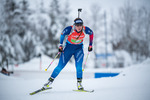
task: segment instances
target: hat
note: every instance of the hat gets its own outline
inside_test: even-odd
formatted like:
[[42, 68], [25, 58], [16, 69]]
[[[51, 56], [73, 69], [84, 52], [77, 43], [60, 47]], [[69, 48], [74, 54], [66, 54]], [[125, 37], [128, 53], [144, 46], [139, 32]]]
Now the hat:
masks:
[[76, 25], [80, 25], [78, 24], [83, 25], [83, 20], [80, 18], [76, 18], [74, 21], [75, 26]]

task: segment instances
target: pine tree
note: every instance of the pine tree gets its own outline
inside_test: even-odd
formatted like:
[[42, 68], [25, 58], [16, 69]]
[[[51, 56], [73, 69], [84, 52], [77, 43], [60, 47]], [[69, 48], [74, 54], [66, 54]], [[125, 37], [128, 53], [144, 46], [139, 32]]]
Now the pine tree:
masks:
[[0, 5], [1, 9], [0, 16], [1, 14], [0, 23], [1, 21], [0, 30], [0, 45], [1, 49], [0, 51], [2, 55], [1, 56], [0, 63], [1, 61], [1, 66], [7, 61], [5, 60], [9, 60], [9, 63], [12, 63], [10, 64], [14, 63], [15, 51], [15, 50], [12, 39], [14, 35], [18, 35], [15, 33], [19, 30], [18, 29], [14, 24], [18, 23], [16, 22], [15, 21], [15, 11], [17, 8], [16, 2], [13, 0], [9, 1], [11, 0], [1, 0]]
[[[90, 22], [91, 27], [94, 32], [94, 45], [93, 43], [94, 47], [94, 51], [95, 61], [94, 59], [95, 63], [95, 68], [99, 68], [97, 67], [99, 66], [97, 62], [98, 62], [97, 55], [99, 53], [103, 53], [104, 50], [100, 49], [97, 48], [102, 48], [100, 43], [102, 43], [99, 41], [103, 40], [104, 36], [103, 38], [104, 34], [102, 33], [104, 33], [102, 27], [103, 29], [103, 24], [102, 24], [104, 19], [103, 16], [102, 10], [100, 6], [96, 4], [93, 4], [91, 7], [91, 19], [89, 19], [94, 21]], [[99, 35], [101, 35], [101, 38], [99, 38]]]
[[36, 35], [32, 35], [35, 33], [32, 33], [32, 26], [30, 24], [31, 22], [29, 21], [29, 17], [31, 13], [30, 9], [29, 8], [29, 4], [27, 0], [23, 0], [19, 2], [20, 6], [19, 11], [20, 9], [20, 14], [18, 16], [20, 19], [20, 24], [19, 22], [20, 26], [20, 28], [21, 32], [20, 30], [19, 35], [22, 40], [21, 42], [20, 40], [21, 48], [22, 48], [25, 55], [26, 56], [22, 57], [23, 62], [28, 61], [34, 57], [36, 56], [34, 52], [35, 52], [36, 43], [35, 40]]
[[[47, 37], [45, 42], [44, 45], [45, 43], [45, 48], [46, 48], [44, 52], [45, 54], [50, 56], [53, 57], [54, 57], [57, 52], [58, 45], [59, 41], [59, 37], [58, 34], [60, 34], [60, 20], [59, 22], [60, 14], [60, 9], [58, 0], [52, 0], [50, 7], [49, 16], [51, 21], [50, 24], [48, 31], [48, 37]], [[49, 52], [46, 51], [51, 51]]]
[[123, 49], [130, 53], [132, 57], [134, 62], [138, 62], [143, 60], [150, 55], [149, 54], [150, 51], [148, 50], [149, 46], [149, 40], [150, 32], [148, 27], [150, 27], [149, 14], [147, 9], [140, 8], [136, 9], [129, 3], [131, 2], [126, 2], [124, 6], [120, 8], [120, 12], [119, 14], [120, 18], [117, 18], [114, 24], [114, 32], [116, 36], [115, 36], [116, 38], [114, 39], [113, 48], [114, 50], [118, 50]]
[[69, 3], [67, 0], [64, 5], [62, 5], [60, 10], [61, 10], [60, 20], [61, 28], [62, 29], [63, 29], [67, 26], [71, 24], [69, 24], [70, 20], [69, 16], [70, 12], [70, 8]]

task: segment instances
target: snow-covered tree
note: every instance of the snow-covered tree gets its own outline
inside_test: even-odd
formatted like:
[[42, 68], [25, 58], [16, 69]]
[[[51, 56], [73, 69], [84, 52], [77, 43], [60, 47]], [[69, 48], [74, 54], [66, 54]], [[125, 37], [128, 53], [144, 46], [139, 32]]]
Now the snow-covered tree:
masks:
[[145, 8], [146, 7], [142, 7], [137, 10], [136, 25], [134, 28], [135, 28], [135, 33], [136, 33], [135, 37], [138, 41], [139, 43], [139, 47], [141, 48], [137, 48], [137, 59], [138, 59], [142, 58], [140, 57], [144, 55], [146, 56], [146, 58], [150, 56], [150, 48], [149, 50], [150, 46], [149, 48], [150, 44], [149, 46], [150, 42], [150, 11]]
[[[29, 48], [26, 48], [27, 46], [33, 44], [30, 42], [31, 43], [26, 43], [26, 39], [24, 39], [26, 36], [26, 32], [27, 34], [29, 29], [30, 30], [28, 26], [30, 23], [28, 22], [28, 18], [27, 18], [29, 14], [28, 11], [30, 11], [26, 8], [28, 8], [27, 3], [28, 5], [27, 1], [24, 0], [20, 2], [20, 4], [13, 0], [2, 0], [0, 4], [1, 4], [1, 18], [0, 20], [2, 23], [0, 27], [1, 31], [0, 33], [1, 35], [1, 46], [3, 50], [1, 50], [1, 54], [2, 52], [3, 54], [2, 58], [5, 59], [9, 59], [8, 60], [10, 64], [21, 63], [25, 61], [31, 60], [27, 57], [30, 57], [30, 59], [32, 55], [31, 52], [30, 53], [29, 55], [29, 50], [30, 52], [32, 48], [33, 49], [34, 49], [33, 46]], [[4, 62], [6, 60], [3, 60], [3, 61]]]
[[19, 29], [18, 28], [16, 25], [17, 24], [15, 16], [15, 12], [18, 7], [16, 4], [17, 3], [13, 0], [1, 0], [0, 3], [0, 24], [1, 22], [0, 27], [0, 45], [1, 49], [0, 50], [1, 54], [0, 61], [2, 67], [3, 65], [6, 61], [7, 60], [9, 60], [9, 63], [14, 63], [14, 60], [13, 62], [15, 55], [16, 57], [15, 52], [16, 52], [13, 44], [11, 43], [14, 42], [10, 39], [14, 36], [12, 35], [16, 35], [16, 31], [17, 33]]
[[41, 52], [49, 56], [53, 57], [58, 50], [58, 46], [60, 34], [65, 25], [67, 25], [68, 21], [69, 21], [68, 17], [69, 13], [69, 8], [66, 8], [66, 12], [62, 12], [62, 7], [64, 10], [66, 6], [67, 7], [69, 7], [68, 4], [61, 6], [60, 5], [58, 1], [59, 0], [51, 0], [49, 10], [44, 8], [44, 3], [45, 2], [41, 1], [40, 6], [40, 8], [30, 10], [30, 4], [29, 6], [28, 0], [22, 0], [18, 1], [14, 0], [0, 0], [0, 48], [0, 53], [1, 53], [0, 57], [1, 67], [6, 61], [7, 58], [11, 64], [22, 63], [26, 61], [28, 61], [34, 57], [38, 56]]
[[94, 42], [93, 43], [94, 49], [95, 61], [94, 59], [95, 63], [95, 68], [99, 68], [97, 67], [99, 66], [97, 62], [97, 57], [96, 57], [98, 53], [102, 53], [103, 52], [102, 49], [103, 48], [101, 44], [102, 42], [99, 41], [103, 41], [104, 37], [103, 24], [104, 19], [103, 14], [103, 12], [100, 6], [96, 4], [94, 4], [91, 6], [90, 13], [91, 11], [91, 15], [90, 19], [87, 20], [90, 21], [89, 24], [90, 28], [93, 30], [94, 34]]
[[114, 23], [114, 37], [113, 46], [114, 50], [121, 49], [123, 49], [130, 53], [132, 55], [133, 59], [135, 62], [140, 61], [144, 59], [149, 56], [150, 51], [148, 50], [149, 46], [149, 39], [150, 33], [149, 29], [150, 25], [149, 12], [146, 8], [140, 8], [136, 9], [129, 3], [131, 2], [127, 2], [124, 6], [120, 8], [119, 13], [120, 11], [119, 15], [120, 17], [115, 20]]
[[27, 0], [23, 0], [19, 2], [20, 6], [20, 10], [21, 12], [19, 17], [21, 18], [22, 23], [19, 24], [22, 26], [21, 30], [23, 31], [19, 34], [21, 39], [22, 39], [22, 42], [20, 42], [25, 54], [25, 58], [23, 58], [23, 61], [28, 61], [35, 56], [34, 53], [34, 51], [36, 43], [34, 43], [35, 38], [34, 40], [33, 36], [34, 37], [33, 33], [31, 33], [31, 31], [32, 27], [30, 27], [30, 23], [31, 23], [29, 20], [29, 16], [31, 12], [29, 8], [29, 4]]
[[70, 25], [70, 16], [69, 16], [71, 8], [70, 10], [69, 6], [69, 2], [66, 0], [64, 5], [62, 5], [60, 10], [61, 12], [60, 19], [61, 29], [65, 28], [66, 26]]
[[64, 27], [63, 25], [67, 24], [68, 18], [67, 20], [67, 16], [66, 18], [67, 14], [69, 14], [68, 10], [67, 9], [69, 8], [66, 8], [66, 11], [64, 12], [62, 12], [61, 7], [58, 0], [52, 0], [51, 4], [50, 5], [50, 9], [48, 13], [50, 18], [50, 25], [48, 31], [48, 36], [44, 39], [46, 40], [44, 44], [45, 44], [45, 49], [44, 53], [47, 55], [52, 56], [50, 57], [54, 57], [55, 55], [58, 51], [58, 47], [60, 34], [62, 30]]

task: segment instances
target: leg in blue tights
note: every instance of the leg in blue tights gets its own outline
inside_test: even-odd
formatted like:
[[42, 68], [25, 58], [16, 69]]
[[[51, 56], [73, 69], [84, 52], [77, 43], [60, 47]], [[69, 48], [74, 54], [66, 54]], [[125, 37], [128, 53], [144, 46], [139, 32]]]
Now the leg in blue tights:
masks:
[[84, 54], [83, 49], [80, 49], [76, 51], [74, 55], [76, 68], [77, 75], [77, 79], [82, 79], [82, 72], [83, 74], [82, 69], [82, 65], [84, 57]]

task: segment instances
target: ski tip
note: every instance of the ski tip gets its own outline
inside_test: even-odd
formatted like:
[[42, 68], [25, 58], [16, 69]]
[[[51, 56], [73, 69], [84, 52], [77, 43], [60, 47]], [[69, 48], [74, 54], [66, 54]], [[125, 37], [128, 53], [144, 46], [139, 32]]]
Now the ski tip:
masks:
[[47, 71], [47, 69], [44, 70]]
[[29, 93], [29, 95], [32, 95], [36, 93], [34, 93]]
[[51, 89], [52, 89], [52, 87], [44, 88], [42, 86], [42, 88], [35, 91], [31, 93], [29, 93], [29, 95], [33, 95], [46, 90]]

